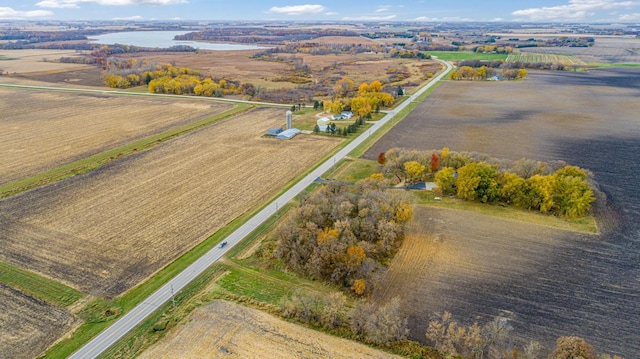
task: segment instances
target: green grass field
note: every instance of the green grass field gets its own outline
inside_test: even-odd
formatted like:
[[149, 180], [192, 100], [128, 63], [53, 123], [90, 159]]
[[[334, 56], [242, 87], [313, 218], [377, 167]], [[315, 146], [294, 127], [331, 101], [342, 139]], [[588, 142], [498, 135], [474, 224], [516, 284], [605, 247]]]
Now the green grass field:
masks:
[[492, 54], [476, 53], [468, 51], [431, 51], [433, 52], [426, 52], [432, 56], [436, 56], [438, 59], [446, 61], [455, 61], [476, 59], [481, 60], [507, 60], [507, 54]]
[[0, 262], [0, 282], [1, 282], [22, 292], [60, 307], [67, 307], [84, 297], [84, 293], [60, 283], [41, 276], [37, 274], [12, 266], [6, 263]]

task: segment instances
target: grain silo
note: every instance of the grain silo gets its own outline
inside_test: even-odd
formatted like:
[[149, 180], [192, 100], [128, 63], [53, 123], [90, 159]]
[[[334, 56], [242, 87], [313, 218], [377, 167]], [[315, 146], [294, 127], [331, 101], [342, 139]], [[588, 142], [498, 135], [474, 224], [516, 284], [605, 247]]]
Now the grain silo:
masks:
[[293, 128], [292, 123], [292, 111], [288, 110], [290, 111], [287, 111], [286, 116], [287, 120], [286, 124], [286, 129], [290, 129]]

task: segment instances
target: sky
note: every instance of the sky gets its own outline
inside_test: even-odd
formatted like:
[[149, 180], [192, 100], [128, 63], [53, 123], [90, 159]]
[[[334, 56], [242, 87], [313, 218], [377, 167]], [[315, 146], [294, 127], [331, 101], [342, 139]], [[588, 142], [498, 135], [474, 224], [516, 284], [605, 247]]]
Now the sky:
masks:
[[196, 20], [277, 20], [300, 21], [320, 20], [333, 21], [413, 21], [436, 22], [467, 21], [546, 22], [615, 22], [640, 23], [640, 0], [482, 0], [357, 0], [287, 0], [283, 1], [267, 0], [0, 0], [0, 20]]

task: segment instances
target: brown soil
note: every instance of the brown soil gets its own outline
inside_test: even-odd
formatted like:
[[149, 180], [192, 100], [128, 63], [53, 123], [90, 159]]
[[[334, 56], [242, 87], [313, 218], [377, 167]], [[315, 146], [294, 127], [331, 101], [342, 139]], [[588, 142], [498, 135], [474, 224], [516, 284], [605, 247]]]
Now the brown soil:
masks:
[[0, 260], [37, 272], [97, 296], [113, 297], [126, 291], [249, 209], [271, 197], [295, 176], [310, 167], [338, 143], [338, 139], [300, 135], [289, 141], [261, 138], [266, 129], [283, 124], [283, 110], [265, 108], [252, 111], [160, 145], [152, 149], [110, 164], [98, 170], [0, 201], [0, 235], [3, 239]]
[[365, 157], [375, 160], [378, 154], [396, 146], [427, 150], [448, 146], [453, 150], [476, 151], [500, 158], [518, 159], [524, 157], [543, 160], [563, 160], [593, 171], [602, 191], [596, 208], [601, 236], [591, 237], [471, 214], [431, 209], [418, 209], [415, 221], [425, 230], [423, 255], [409, 256], [417, 252], [410, 236], [390, 274], [388, 293], [401, 293], [412, 327], [412, 337], [423, 341], [428, 320], [444, 310], [449, 310], [460, 321], [470, 324], [476, 320], [485, 321], [498, 314], [511, 319], [518, 334], [543, 343], [547, 350], [553, 348], [555, 337], [562, 335], [580, 335], [601, 351], [635, 358], [640, 351], [640, 335], [638, 303], [640, 291], [640, 189], [637, 184], [640, 159], [640, 123], [637, 118], [640, 92], [639, 71], [630, 69], [612, 69], [578, 73], [537, 72], [522, 82], [446, 82], [366, 153]]
[[60, 337], [79, 324], [80, 320], [68, 312], [15, 290], [0, 283], [0, 333], [0, 358], [11, 358], [15, 359], [36, 357], [45, 350]]
[[206, 306], [195, 310], [184, 324], [176, 328], [160, 342], [142, 354], [139, 358], [342, 358], [397, 358], [397, 357], [345, 339], [338, 338], [287, 322], [260, 311], [225, 301], [218, 300]]
[[156, 98], [112, 96], [97, 94], [85, 94], [0, 88], [0, 150], [3, 160], [0, 164], [0, 185], [40, 173], [57, 167], [130, 142], [173, 127], [185, 124], [231, 109], [233, 105], [208, 101], [171, 100]]

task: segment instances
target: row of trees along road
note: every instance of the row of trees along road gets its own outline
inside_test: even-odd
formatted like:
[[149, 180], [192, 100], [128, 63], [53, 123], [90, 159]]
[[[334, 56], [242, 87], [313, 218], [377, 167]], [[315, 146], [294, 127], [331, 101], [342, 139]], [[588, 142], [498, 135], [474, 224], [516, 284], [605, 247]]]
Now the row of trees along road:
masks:
[[384, 174], [395, 176], [398, 181], [415, 182], [433, 179], [442, 193], [446, 195], [454, 195], [462, 199], [487, 203], [503, 202], [520, 208], [554, 214], [571, 218], [582, 217], [588, 213], [595, 198], [592, 188], [595, 185], [590, 174], [585, 170], [575, 166], [571, 166], [561, 161], [547, 163], [525, 159], [514, 161], [498, 159], [475, 153], [453, 152], [446, 147], [439, 151], [416, 151], [393, 149], [379, 155], [378, 162], [382, 164]]

